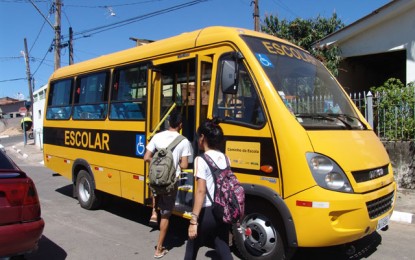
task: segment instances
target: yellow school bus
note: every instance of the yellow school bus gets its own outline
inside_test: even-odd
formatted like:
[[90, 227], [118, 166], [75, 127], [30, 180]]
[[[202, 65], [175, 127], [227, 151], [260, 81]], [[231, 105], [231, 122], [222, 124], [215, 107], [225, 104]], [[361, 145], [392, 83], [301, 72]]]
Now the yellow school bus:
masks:
[[[180, 109], [184, 116], [183, 133], [193, 145], [195, 155], [199, 154], [195, 132], [200, 122], [208, 118], [219, 117], [226, 138], [223, 149], [230, 158], [232, 168], [244, 186], [246, 194], [246, 213], [239, 228], [233, 227], [233, 239], [242, 257], [248, 259], [287, 259], [297, 247], [318, 247], [347, 244], [381, 229], [386, 229], [394, 206], [396, 187], [389, 157], [381, 142], [337, 81], [324, 66], [307, 52], [286, 41], [266, 34], [238, 28], [210, 27], [114, 53], [59, 69], [51, 76], [48, 88], [44, 126], [44, 158], [46, 166], [72, 181], [75, 195], [83, 208], [92, 209], [99, 207], [103, 196], [109, 194], [147, 205], [152, 204], [147, 182], [148, 165], [143, 160], [146, 145], [155, 132], [165, 129], [165, 120], [172, 108]], [[192, 207], [194, 181], [191, 170], [180, 175], [175, 214], [188, 218]]]

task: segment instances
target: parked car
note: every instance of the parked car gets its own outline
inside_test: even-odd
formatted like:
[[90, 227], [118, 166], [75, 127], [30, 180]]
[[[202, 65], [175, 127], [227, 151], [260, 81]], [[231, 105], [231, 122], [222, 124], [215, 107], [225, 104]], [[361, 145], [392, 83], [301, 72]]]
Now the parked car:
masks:
[[40, 203], [35, 185], [32, 179], [16, 165], [7, 154], [0, 150], [0, 258], [7, 258], [15, 256], [20, 256], [33, 251], [38, 248], [38, 243], [42, 235], [45, 223], [41, 216], [41, 208]]

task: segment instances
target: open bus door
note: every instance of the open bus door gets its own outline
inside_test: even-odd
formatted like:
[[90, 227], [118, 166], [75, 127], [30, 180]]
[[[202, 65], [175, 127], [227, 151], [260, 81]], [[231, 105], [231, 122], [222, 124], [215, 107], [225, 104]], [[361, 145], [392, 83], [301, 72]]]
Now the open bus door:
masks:
[[[179, 109], [183, 117], [183, 126], [182, 133], [192, 144], [194, 152], [194, 156], [190, 159], [189, 168], [183, 170], [179, 177], [179, 189], [176, 201], [175, 214], [182, 215], [192, 210], [193, 202], [194, 179], [193, 176], [193, 159], [198, 153], [196, 129], [200, 121], [206, 119], [208, 108], [208, 94], [209, 92], [212, 68], [212, 58], [207, 56], [200, 57], [192, 58], [184, 60], [159, 64], [150, 71], [151, 79], [149, 94], [149, 106], [148, 111], [152, 111], [147, 118], [147, 142], [157, 132], [167, 129], [167, 118], [173, 109]], [[146, 195], [147, 201], [151, 201], [151, 194], [147, 185]], [[147, 174], [149, 169], [146, 169]]]
[[[212, 57], [208, 56], [199, 56], [198, 54], [195, 64], [195, 76], [193, 82], [186, 82], [181, 92], [183, 104], [181, 108], [183, 112], [183, 116], [184, 120], [183, 129], [187, 129], [186, 136], [193, 145], [193, 159], [201, 152], [198, 148], [197, 136], [196, 132], [200, 122], [205, 120], [207, 116], [212, 73]], [[193, 167], [193, 162], [189, 164], [189, 168], [182, 171], [179, 178], [178, 194], [177, 194], [175, 210], [182, 214], [188, 213], [190, 214], [192, 210], [195, 186], [195, 181]], [[193, 78], [187, 71], [187, 78]]]

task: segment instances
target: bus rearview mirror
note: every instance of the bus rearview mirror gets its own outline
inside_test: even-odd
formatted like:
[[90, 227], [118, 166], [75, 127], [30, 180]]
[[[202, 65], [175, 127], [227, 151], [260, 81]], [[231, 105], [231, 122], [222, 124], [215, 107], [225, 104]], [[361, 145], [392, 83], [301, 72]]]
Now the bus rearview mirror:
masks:
[[236, 62], [232, 60], [224, 60], [222, 63], [222, 79], [221, 77], [222, 92], [226, 94], [236, 94], [237, 92], [237, 73]]

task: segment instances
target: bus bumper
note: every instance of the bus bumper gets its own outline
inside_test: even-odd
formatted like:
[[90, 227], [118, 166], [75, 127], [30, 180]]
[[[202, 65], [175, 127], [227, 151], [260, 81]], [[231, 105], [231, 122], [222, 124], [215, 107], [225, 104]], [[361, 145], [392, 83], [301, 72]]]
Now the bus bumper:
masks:
[[[396, 182], [392, 183], [380, 189], [363, 194], [352, 194], [336, 192], [323, 189], [319, 187], [314, 187], [310, 189], [299, 193], [285, 200], [290, 209], [295, 209], [291, 212], [294, 221], [299, 247], [318, 247], [340, 245], [355, 241], [387, 226], [393, 211], [396, 194]], [[309, 198], [313, 198], [311, 202]]]

